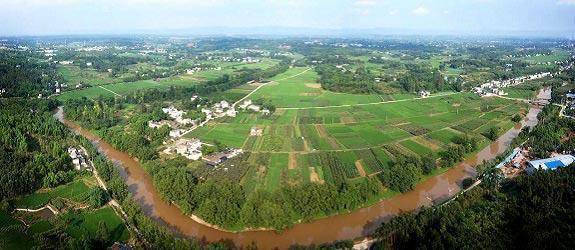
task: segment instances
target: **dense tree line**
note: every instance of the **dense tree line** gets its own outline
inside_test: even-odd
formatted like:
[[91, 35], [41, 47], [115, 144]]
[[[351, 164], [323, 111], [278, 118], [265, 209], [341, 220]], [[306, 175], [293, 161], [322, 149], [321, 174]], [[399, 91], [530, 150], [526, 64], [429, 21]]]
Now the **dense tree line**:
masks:
[[283, 229], [294, 224], [300, 219], [307, 220], [340, 212], [353, 210], [376, 198], [382, 190], [381, 184], [377, 179], [368, 178], [356, 183], [345, 182], [339, 187], [329, 184], [321, 184], [311, 183], [299, 184], [288, 187], [282, 187], [273, 191], [258, 189], [248, 193], [243, 186], [226, 179], [212, 180], [214, 179], [201, 180], [193, 175], [187, 165], [185, 160], [176, 158], [171, 160], [161, 161], [149, 161], [143, 166], [152, 176], [156, 187], [165, 199], [176, 203], [185, 212], [197, 215], [207, 222], [227, 228], [266, 228]]
[[319, 81], [323, 89], [324, 89], [336, 92], [357, 93], [378, 93], [379, 91], [375, 82], [375, 76], [363, 67], [360, 67], [353, 71], [344, 71], [332, 65], [327, 64], [323, 64], [316, 67], [316, 70], [320, 76]]
[[25, 52], [14, 52], [0, 51], [0, 93], [0, 97], [27, 97], [31, 96], [35, 97], [40, 93], [46, 96], [54, 92], [56, 80], [62, 84], [63, 80], [56, 72], [54, 65], [43, 62], [39, 62], [29, 54]]
[[494, 189], [486, 185], [479, 186], [447, 205], [425, 209], [417, 214], [406, 214], [399, 216], [384, 224], [378, 229], [377, 234], [381, 240], [372, 248], [417, 249], [425, 248], [458, 249], [478, 248], [485, 249], [511, 248], [516, 249], [569, 249], [575, 239], [573, 235], [569, 233], [575, 222], [575, 211], [574, 207], [575, 197], [575, 165], [554, 171], [539, 171], [532, 175], [524, 175], [504, 182], [501, 189]]
[[14, 99], [5, 99], [0, 101], [0, 199], [11, 198], [32, 192], [43, 186], [52, 187], [69, 181], [74, 175], [72, 168], [71, 160], [66, 151], [67, 140], [69, 133], [67, 129], [52, 117], [52, 111], [56, 105], [54, 101]]
[[562, 152], [564, 151], [568, 153], [574, 151], [575, 139], [572, 137], [566, 137], [575, 131], [575, 121], [572, 119], [562, 118], [558, 117], [559, 107], [548, 105], [538, 114], [539, 123], [531, 132], [525, 131], [519, 136], [527, 138], [526, 146], [531, 147], [531, 153], [535, 156], [543, 158], [548, 157], [551, 152]]

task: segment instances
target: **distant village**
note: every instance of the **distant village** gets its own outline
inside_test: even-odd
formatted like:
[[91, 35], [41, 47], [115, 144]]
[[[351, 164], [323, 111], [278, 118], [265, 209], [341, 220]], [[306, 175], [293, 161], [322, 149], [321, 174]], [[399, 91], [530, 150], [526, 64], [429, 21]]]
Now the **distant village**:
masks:
[[511, 79], [503, 80], [493, 80], [487, 83], [485, 83], [473, 89], [473, 92], [483, 97], [494, 96], [504, 96], [508, 94], [504, 92], [503, 88], [514, 86], [518, 85], [526, 81], [540, 79], [546, 77], [552, 77], [553, 75], [549, 72], [543, 72], [545, 73], [540, 73], [527, 76], [523, 76]]

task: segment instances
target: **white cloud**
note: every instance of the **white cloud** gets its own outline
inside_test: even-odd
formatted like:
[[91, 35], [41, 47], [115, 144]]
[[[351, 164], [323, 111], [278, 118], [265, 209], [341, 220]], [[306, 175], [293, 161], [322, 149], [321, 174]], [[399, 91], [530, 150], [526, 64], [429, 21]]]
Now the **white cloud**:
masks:
[[411, 11], [415, 15], [421, 16], [429, 14], [430, 11], [424, 6], [422, 5], [418, 7]]
[[389, 15], [393, 16], [399, 13], [400, 12], [396, 9], [389, 11]]
[[562, 5], [575, 5], [575, 0], [559, 0], [557, 3], [557, 4]]

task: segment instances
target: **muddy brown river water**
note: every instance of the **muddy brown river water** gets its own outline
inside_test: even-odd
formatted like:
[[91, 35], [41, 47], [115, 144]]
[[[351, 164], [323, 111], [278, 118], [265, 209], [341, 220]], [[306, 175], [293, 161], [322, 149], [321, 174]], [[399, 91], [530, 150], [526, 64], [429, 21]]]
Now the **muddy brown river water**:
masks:
[[[238, 246], [245, 246], [255, 242], [258, 247], [262, 249], [278, 248], [283, 249], [295, 244], [303, 245], [324, 243], [348, 239], [354, 239], [370, 235], [377, 228], [379, 224], [402, 212], [415, 211], [422, 207], [437, 204], [448, 199], [460, 191], [461, 181], [467, 177], [472, 177], [476, 175], [474, 166], [484, 161], [492, 160], [498, 155], [504, 152], [523, 127], [527, 126], [531, 127], [537, 124], [537, 114], [541, 111], [540, 107], [532, 106], [522, 123], [509, 130], [496, 141], [465, 161], [443, 173], [428, 179], [418, 184], [414, 190], [387, 199], [365, 208], [359, 209], [347, 214], [343, 214], [315, 220], [310, 222], [298, 224], [280, 233], [273, 231], [251, 231], [236, 233], [225, 232], [199, 223], [184, 214], [175, 206], [163, 200], [154, 187], [151, 177], [145, 171], [140, 164], [126, 153], [119, 151], [89, 131], [82, 128], [76, 124], [64, 119], [61, 107], [55, 116], [72, 130], [92, 141], [97, 147], [100, 152], [104, 154], [118, 166], [133, 196], [142, 207], [147, 215], [178, 233], [183, 235], [208, 241], [231, 240]], [[549, 99], [551, 92], [548, 88], [538, 93], [538, 99]]]

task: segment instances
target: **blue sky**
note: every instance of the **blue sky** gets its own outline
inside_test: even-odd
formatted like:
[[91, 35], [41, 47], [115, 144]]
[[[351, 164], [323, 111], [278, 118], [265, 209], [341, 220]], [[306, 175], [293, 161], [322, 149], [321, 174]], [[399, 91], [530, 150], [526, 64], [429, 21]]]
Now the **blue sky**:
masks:
[[0, 0], [0, 35], [96, 34], [149, 32], [189, 29], [204, 27], [225, 27], [240, 28], [263, 27], [298, 27], [328, 29], [359, 29], [382, 28], [418, 31], [447, 31], [452, 33], [477, 34], [486, 34], [511, 31], [518, 31], [564, 35], [575, 31], [575, 0], [402, 0], [150, 0]]

